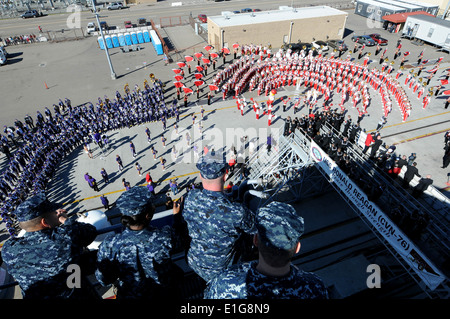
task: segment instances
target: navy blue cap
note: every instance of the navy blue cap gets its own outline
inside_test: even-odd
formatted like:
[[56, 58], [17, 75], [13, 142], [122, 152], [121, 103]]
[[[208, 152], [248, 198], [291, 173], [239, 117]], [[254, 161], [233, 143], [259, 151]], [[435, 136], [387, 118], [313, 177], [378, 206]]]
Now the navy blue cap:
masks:
[[60, 205], [55, 203], [48, 200], [44, 193], [39, 193], [27, 199], [23, 203], [19, 204], [15, 211], [15, 215], [17, 216], [19, 222], [27, 221], [38, 217], [43, 215], [44, 213], [56, 210], [56, 209], [60, 208]]
[[152, 196], [150, 192], [147, 187], [143, 186], [135, 186], [124, 192], [117, 200], [116, 205], [117, 207], [123, 215], [129, 216], [133, 216], [138, 215], [147, 210], [150, 205], [153, 205], [151, 200]]
[[214, 151], [212, 151], [201, 157], [197, 163], [196, 166], [200, 171], [201, 176], [206, 179], [215, 179], [220, 177], [224, 175], [228, 168], [228, 163], [223, 157], [216, 155]]
[[295, 209], [289, 204], [278, 202], [272, 202], [264, 207], [258, 209], [256, 219], [256, 228], [260, 237], [268, 243], [277, 248], [285, 250], [288, 250], [293, 248], [299, 240], [304, 231], [304, 221], [302, 217], [298, 215]]

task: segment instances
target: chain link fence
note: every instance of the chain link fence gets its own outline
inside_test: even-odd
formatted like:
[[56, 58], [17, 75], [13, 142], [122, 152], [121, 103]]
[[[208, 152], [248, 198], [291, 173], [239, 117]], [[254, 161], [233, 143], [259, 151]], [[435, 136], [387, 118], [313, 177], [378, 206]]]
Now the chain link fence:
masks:
[[[44, 15], [67, 12], [67, 9], [71, 6], [78, 6], [81, 11], [87, 11], [91, 10], [92, 6], [91, 0], [1, 0], [0, 3], [1, 6], [0, 11], [0, 19], [17, 18], [21, 16], [24, 12], [32, 10], [36, 10]], [[98, 8], [102, 8], [106, 7], [106, 2], [101, 2], [97, 1], [96, 3]]]

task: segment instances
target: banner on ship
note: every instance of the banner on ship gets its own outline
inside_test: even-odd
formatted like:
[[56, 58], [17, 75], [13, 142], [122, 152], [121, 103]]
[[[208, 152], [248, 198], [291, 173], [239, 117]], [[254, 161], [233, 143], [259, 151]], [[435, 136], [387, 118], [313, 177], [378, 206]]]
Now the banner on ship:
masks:
[[379, 234], [381, 234], [384, 238], [402, 257], [430, 289], [434, 290], [441, 283], [445, 280], [445, 277], [398, 227], [390, 219], [377, 205], [369, 200], [366, 195], [337, 165], [317, 144], [311, 141], [310, 155], [328, 177], [332, 183], [336, 185], [347, 198], [351, 201], [373, 226]]

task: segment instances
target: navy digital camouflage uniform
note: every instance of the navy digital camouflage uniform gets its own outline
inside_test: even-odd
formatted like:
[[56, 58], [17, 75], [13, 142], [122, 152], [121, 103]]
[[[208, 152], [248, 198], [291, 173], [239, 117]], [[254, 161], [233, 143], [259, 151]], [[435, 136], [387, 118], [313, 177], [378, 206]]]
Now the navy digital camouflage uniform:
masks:
[[[186, 198], [183, 211], [183, 217], [186, 222], [191, 240], [188, 255], [188, 264], [195, 272], [207, 282], [213, 278], [223, 270], [233, 263], [235, 248], [239, 238], [252, 231], [254, 223], [254, 215], [248, 208], [237, 202], [233, 202], [221, 191], [217, 192], [204, 189], [191, 189]], [[208, 153], [199, 160], [197, 167], [200, 171], [201, 176], [206, 179], [214, 179], [224, 175], [228, 167], [227, 163], [222, 159]]]
[[[108, 236], [99, 246], [97, 257], [98, 268], [95, 273], [97, 279], [104, 287], [118, 280], [117, 291], [117, 298], [129, 298], [160, 297], [159, 293], [163, 292], [162, 287], [167, 287], [171, 279], [168, 273], [172, 267], [170, 254], [176, 238], [177, 222], [177, 213], [174, 217], [174, 223], [173, 227], [166, 225], [161, 228], [149, 226], [142, 230], [133, 230], [126, 228], [121, 233]], [[152, 205], [151, 195], [146, 187], [135, 186], [120, 196], [116, 202], [117, 206], [122, 214], [128, 216], [138, 215], [146, 210], [148, 205]]]
[[[69, 275], [67, 268], [69, 264], [78, 264], [84, 248], [88, 246], [97, 236], [96, 228], [92, 225], [79, 222], [72, 218], [68, 218], [65, 223], [55, 228], [30, 232], [26, 232], [23, 237], [11, 238], [6, 241], [2, 249], [2, 257], [7, 266], [8, 271], [18, 282], [23, 294], [23, 299], [46, 299], [78, 297], [83, 298], [81, 288], [68, 288], [66, 281]], [[15, 212], [19, 222], [27, 221], [38, 217], [46, 212], [54, 210], [58, 206], [46, 200], [45, 196], [41, 193], [31, 197], [19, 205]]]
[[[205, 299], [328, 299], [328, 293], [321, 279], [315, 274], [298, 269], [295, 265], [290, 264], [290, 271], [286, 276], [276, 277], [265, 275], [257, 270], [258, 260], [249, 262], [233, 265], [211, 281], [204, 294]], [[256, 227], [262, 240], [277, 248], [286, 250], [293, 249], [304, 231], [303, 217], [298, 216], [294, 208], [288, 204], [277, 202], [273, 202], [258, 210], [256, 218]]]

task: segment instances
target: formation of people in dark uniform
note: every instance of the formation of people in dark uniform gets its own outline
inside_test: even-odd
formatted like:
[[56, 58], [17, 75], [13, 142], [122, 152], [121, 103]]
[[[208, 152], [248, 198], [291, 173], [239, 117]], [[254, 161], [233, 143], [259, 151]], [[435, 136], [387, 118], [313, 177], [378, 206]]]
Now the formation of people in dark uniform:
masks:
[[[398, 186], [407, 190], [416, 200], [424, 193], [433, 182], [430, 173], [422, 177], [417, 169], [416, 154], [406, 155], [396, 154], [396, 145], [387, 146], [383, 142], [379, 131], [367, 134], [367, 139], [372, 143], [366, 143], [362, 150], [356, 142], [363, 131], [358, 122], [352, 120], [351, 115], [344, 119], [344, 113], [335, 109], [330, 111], [318, 110], [308, 116], [304, 114], [300, 118], [296, 117], [292, 120], [289, 115], [285, 121], [283, 134], [287, 136], [296, 130], [299, 130], [322, 148], [344, 173], [362, 189], [371, 201], [378, 203], [380, 198], [386, 189], [386, 185], [371, 178], [366, 174], [368, 169], [358, 164], [350, 149], [355, 150], [361, 156], [370, 150], [365, 160], [374, 167], [391, 181], [399, 181]], [[394, 214], [396, 223], [408, 234], [414, 239], [419, 238], [431, 220], [427, 213], [417, 210], [409, 213], [401, 204], [392, 208], [388, 208], [386, 212], [390, 215]], [[416, 176], [420, 178], [416, 186], [411, 186], [411, 182]], [[403, 168], [407, 167], [402, 178], [398, 177]], [[450, 138], [450, 134], [446, 133], [446, 144]]]
[[445, 133], [444, 140], [444, 148], [443, 164], [441, 168], [447, 168], [450, 163], [450, 131], [448, 131]]
[[[9, 233], [13, 236], [17, 230], [15, 226], [13, 213], [18, 204], [27, 197], [45, 190], [59, 162], [81, 145], [93, 142], [102, 147], [107, 145], [108, 141], [106, 132], [154, 121], [162, 121], [170, 117], [179, 118], [179, 110], [175, 99], [170, 105], [166, 105], [161, 81], [155, 80], [152, 86], [145, 80], [143, 90], [136, 85], [132, 92], [127, 85], [123, 96], [116, 90], [115, 98], [109, 99], [106, 95], [103, 100], [99, 97], [96, 105], [89, 103], [73, 108], [69, 99], [61, 100], [54, 107], [53, 114], [47, 106], [44, 113], [37, 111], [35, 120], [28, 113], [22, 122], [16, 118], [14, 128], [5, 126], [4, 131], [5, 135], [1, 135], [1, 150], [8, 158], [8, 165], [0, 177], [1, 218], [6, 222]], [[11, 148], [15, 148], [13, 155]]]

